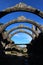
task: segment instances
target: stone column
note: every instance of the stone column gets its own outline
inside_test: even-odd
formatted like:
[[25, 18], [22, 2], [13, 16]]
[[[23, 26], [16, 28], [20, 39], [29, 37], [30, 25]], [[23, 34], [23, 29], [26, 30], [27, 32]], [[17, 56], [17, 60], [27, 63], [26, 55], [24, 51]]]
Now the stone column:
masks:
[[[36, 26], [32, 25], [32, 28], [35, 32], [35, 27]], [[35, 38], [35, 35], [32, 31], [32, 34]]]

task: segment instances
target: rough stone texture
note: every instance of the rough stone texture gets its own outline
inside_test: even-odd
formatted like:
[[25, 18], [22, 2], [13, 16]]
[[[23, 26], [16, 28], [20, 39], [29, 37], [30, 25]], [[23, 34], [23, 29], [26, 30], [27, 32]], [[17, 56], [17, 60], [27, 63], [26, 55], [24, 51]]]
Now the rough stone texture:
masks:
[[[19, 17], [17, 19], [15, 19], [5, 24], [0, 23], [0, 63], [1, 65], [14, 65], [15, 64], [15, 65], [43, 65], [43, 25], [38, 24], [37, 22], [34, 22], [33, 20], [30, 20], [30, 19], [25, 18], [24, 16]], [[21, 48], [17, 47], [16, 45], [14, 45], [14, 42], [10, 38], [7, 38], [7, 33], [6, 33], [7, 31], [5, 30], [10, 25], [14, 23], [24, 22], [23, 21], [27, 23], [30, 23], [36, 26], [36, 29], [35, 30], [33, 29], [36, 32], [37, 31], [38, 34], [40, 35], [38, 37], [35, 37], [35, 39], [32, 39], [32, 41], [30, 42], [30, 44], [28, 44], [26, 49], [24, 48], [21, 49]], [[16, 11], [26, 11], [26, 12], [30, 12], [33, 13], [41, 17], [41, 18], [43, 18], [43, 12], [42, 11], [40, 11], [38, 9], [36, 9], [30, 6], [28, 6], [26, 4], [22, 3], [17, 4], [16, 6], [7, 9], [2, 11], [0, 11], [0, 18], [12, 12], [16, 12]], [[38, 30], [37, 30], [39, 28], [40, 29], [40, 34], [38, 33]], [[5, 51], [7, 54], [5, 54]], [[16, 53], [17, 55], [14, 55]], [[27, 53], [27, 56], [25, 55]], [[6, 49], [6, 47], [8, 48]], [[25, 53], [25, 51], [27, 52]], [[39, 27], [37, 28], [37, 27]], [[27, 49], [27, 51], [26, 50]], [[14, 51], [14, 50], [16, 50]], [[15, 52], [15, 51], [17, 51]], [[14, 53], [12, 54], [12, 53]], [[19, 31], [20, 32], [20, 31]], [[13, 46], [12, 45], [13, 45]], [[13, 50], [13, 51], [12, 51]], [[7, 51], [7, 52], [6, 51]], [[9, 52], [8, 52], [9, 51]], [[10, 55], [9, 55], [10, 54]], [[24, 54], [24, 55], [23, 55]]]
[[2, 11], [0, 11], [0, 18], [12, 12], [21, 11], [25, 11], [23, 12], [27, 11], [25, 12], [30, 12], [35, 14], [41, 17], [42, 19], [43, 17], [43, 11], [41, 11], [38, 9], [34, 8], [30, 6], [27, 6], [27, 5], [23, 3], [18, 3], [20, 4], [16, 4], [14, 7], [8, 8]]

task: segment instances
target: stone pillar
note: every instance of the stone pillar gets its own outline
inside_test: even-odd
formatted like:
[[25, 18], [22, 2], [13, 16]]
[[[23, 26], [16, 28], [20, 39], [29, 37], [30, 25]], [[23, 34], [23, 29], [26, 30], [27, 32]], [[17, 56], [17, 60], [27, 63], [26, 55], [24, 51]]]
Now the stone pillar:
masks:
[[[32, 25], [32, 28], [35, 32], [35, 27], [36, 26]], [[32, 31], [32, 34], [35, 38], [35, 35]]]

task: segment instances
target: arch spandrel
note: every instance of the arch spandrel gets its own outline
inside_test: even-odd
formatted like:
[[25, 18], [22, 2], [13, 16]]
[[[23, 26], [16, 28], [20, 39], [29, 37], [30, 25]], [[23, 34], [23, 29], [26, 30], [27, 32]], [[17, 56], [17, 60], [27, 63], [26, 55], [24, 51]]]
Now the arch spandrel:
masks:
[[17, 31], [11, 34], [9, 34], [9, 38], [12, 38], [15, 34], [20, 33], [25, 33], [31, 36], [33, 40], [34, 38], [34, 36], [28, 32], [23, 30], [18, 30], [20, 31]]
[[18, 3], [20, 4], [16, 4], [14, 7], [8, 8], [2, 11], [0, 11], [0, 18], [10, 13], [19, 11], [30, 12], [35, 14], [41, 17], [42, 19], [43, 17], [43, 12], [37, 9], [27, 5], [23, 3]]
[[8, 22], [1, 27], [0, 28], [0, 33], [6, 28], [10, 25], [16, 23], [20, 23], [21, 22], [26, 23], [30, 23], [38, 27], [39, 29], [39, 31], [40, 29], [42, 33], [43, 31], [43, 30], [40, 24], [32, 20], [28, 19], [23, 16], [22, 16], [18, 17], [18, 18], [13, 20], [9, 22]]

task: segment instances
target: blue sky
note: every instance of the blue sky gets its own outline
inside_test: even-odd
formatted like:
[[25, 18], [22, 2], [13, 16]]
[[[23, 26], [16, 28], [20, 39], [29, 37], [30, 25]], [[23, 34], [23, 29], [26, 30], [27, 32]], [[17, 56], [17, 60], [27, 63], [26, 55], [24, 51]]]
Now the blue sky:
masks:
[[[0, 0], [0, 11], [5, 9], [9, 7], [11, 7], [21, 2], [22, 2], [28, 5], [29, 6], [31, 6], [38, 9], [43, 11], [43, 0]], [[25, 12], [16, 12], [14, 13], [15, 12], [11, 13], [5, 16], [0, 19], [0, 22], [4, 23], [9, 22], [9, 21], [14, 19], [18, 17], [19, 16], [25, 16], [25, 17], [33, 20], [36, 21], [42, 25], [43, 25], [43, 19], [42, 19], [36, 15], [31, 13]], [[17, 43], [29, 43], [32, 38], [28, 35], [24, 33], [19, 33], [12, 37], [12, 40], [14, 40], [16, 44]], [[26, 23], [25, 24], [23, 23], [19, 23], [15, 24], [12, 25], [8, 27], [7, 28], [8, 31], [11, 27], [12, 29], [12, 26], [14, 27], [15, 26], [19, 26], [17, 25], [23, 24], [27, 26], [31, 27], [31, 23], [30, 25]]]

